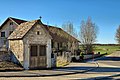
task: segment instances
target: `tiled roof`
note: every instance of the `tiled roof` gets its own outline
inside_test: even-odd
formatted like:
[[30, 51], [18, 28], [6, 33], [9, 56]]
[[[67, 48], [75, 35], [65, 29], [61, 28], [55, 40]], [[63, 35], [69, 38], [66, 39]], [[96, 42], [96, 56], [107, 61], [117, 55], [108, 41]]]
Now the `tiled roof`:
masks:
[[44, 25], [51, 36], [52, 36], [53, 40], [53, 41], [60, 42], [65, 42], [72, 41], [70, 42], [74, 41], [78, 41], [78, 40], [66, 32], [60, 28], [46, 25]]
[[26, 22], [19, 25], [13, 32], [14, 33], [10, 33], [12, 34], [7, 38], [10, 39], [22, 39], [25, 35], [33, 26], [38, 20], [34, 20], [32, 21]]
[[[53, 26], [49, 26], [41, 23], [43, 25], [50, 35], [52, 37], [53, 41], [60, 42], [76, 41], [78, 41], [78, 40], [66, 32], [60, 28], [55, 27]], [[19, 25], [15, 30], [14, 32], [13, 30], [13, 32], [9, 37], [8, 39], [22, 39], [25, 35], [32, 27], [35, 23], [39, 21], [40, 22], [40, 20], [35, 20], [27, 22], [26, 22]]]
[[19, 19], [13, 18], [14, 17], [10, 17], [6, 19], [4, 23], [0, 26], [0, 28], [1, 30], [3, 26], [10, 20], [12, 20], [19, 25], [22, 23], [27, 22], [27, 21]]
[[26, 22], [28, 22], [26, 20], [16, 19], [18, 18], [9, 17], [16, 22], [16, 23], [20, 25], [21, 23]]

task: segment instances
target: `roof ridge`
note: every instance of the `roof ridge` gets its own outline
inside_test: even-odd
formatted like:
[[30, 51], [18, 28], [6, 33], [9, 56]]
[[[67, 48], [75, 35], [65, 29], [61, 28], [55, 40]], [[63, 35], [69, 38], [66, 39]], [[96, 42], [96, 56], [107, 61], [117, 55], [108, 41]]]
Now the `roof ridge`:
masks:
[[[54, 29], [63, 31], [64, 33], [78, 41], [80, 41], [72, 35], [67, 32], [61, 28], [59, 27], [48, 25], [44, 24], [42, 24], [48, 28], [48, 30], [50, 30], [50, 32], [54, 33], [51, 31], [50, 28], [54, 28]], [[55, 31], [55, 33], [56, 33], [56, 32]]]
[[12, 17], [11, 16], [7, 18], [15, 19], [23, 21], [28, 21], [23, 19]]
[[22, 39], [32, 27], [33, 26], [37, 23], [38, 20], [34, 20], [26, 22], [20, 24], [13, 32], [14, 33], [10, 33], [12, 34], [7, 38], [10, 39]]
[[37, 22], [39, 20], [30, 20], [32, 21], [28, 21], [20, 24], [21, 25], [26, 24], [32, 22]]
[[2, 29], [2, 28], [6, 23], [7, 22], [10, 20], [14, 22], [15, 24], [20, 25], [20, 24], [28, 21], [20, 19], [17, 18], [9, 17], [0, 25], [0, 29]]

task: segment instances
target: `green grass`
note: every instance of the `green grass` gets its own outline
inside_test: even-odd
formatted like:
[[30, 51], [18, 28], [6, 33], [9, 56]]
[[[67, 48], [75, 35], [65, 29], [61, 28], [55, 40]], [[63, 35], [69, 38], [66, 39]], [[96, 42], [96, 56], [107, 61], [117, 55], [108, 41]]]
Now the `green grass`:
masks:
[[94, 51], [95, 53], [100, 52], [102, 54], [106, 53], [109, 54], [114, 52], [118, 50], [120, 50], [120, 46], [95, 46], [95, 50]]
[[[100, 46], [102, 45], [97, 45], [96, 47], [95, 45], [94, 52], [96, 53], [100, 52], [100, 54], [104, 54], [105, 53], [109, 54], [114, 52], [118, 50], [120, 50], [120, 46], [111, 46], [113, 45], [109, 46], [110, 45], [106, 46], [108, 45]], [[82, 49], [82, 47], [80, 46], [81, 51]]]

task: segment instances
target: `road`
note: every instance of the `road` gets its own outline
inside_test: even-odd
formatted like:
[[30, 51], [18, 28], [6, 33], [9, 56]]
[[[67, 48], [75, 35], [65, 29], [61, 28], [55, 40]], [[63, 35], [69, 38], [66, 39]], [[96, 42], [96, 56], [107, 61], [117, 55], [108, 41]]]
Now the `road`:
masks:
[[74, 80], [115, 80], [113, 79], [118, 80], [116, 79], [120, 80], [120, 51], [118, 51], [110, 55], [100, 58], [99, 58], [93, 61], [97, 62], [99, 67], [94, 69], [94, 70], [83, 73], [80, 73], [68, 75], [57, 76], [43, 77], [21, 77], [15, 78], [16, 77], [11, 78], [13, 77], [9, 78], [10, 77], [6, 78], [7, 77], [0, 78], [0, 80], [71, 80], [69, 79]]
[[98, 63], [99, 66], [100, 67], [92, 71], [88, 72], [82, 75], [84, 75], [84, 76], [88, 74], [89, 76], [86, 78], [83, 79], [94, 80], [94, 79], [99, 80], [108, 80], [119, 79], [120, 80], [120, 51], [118, 51], [110, 55], [94, 60]]
[[116, 51], [118, 52], [113, 53], [110, 55], [100, 58], [99, 58], [93, 61], [97, 62], [99, 67], [94, 70], [84, 73], [80, 74], [77, 74], [64, 76], [62, 76], [67, 78], [67, 79], [82, 80], [80, 79], [85, 80], [112, 80], [116, 79], [120, 80], [120, 51]]

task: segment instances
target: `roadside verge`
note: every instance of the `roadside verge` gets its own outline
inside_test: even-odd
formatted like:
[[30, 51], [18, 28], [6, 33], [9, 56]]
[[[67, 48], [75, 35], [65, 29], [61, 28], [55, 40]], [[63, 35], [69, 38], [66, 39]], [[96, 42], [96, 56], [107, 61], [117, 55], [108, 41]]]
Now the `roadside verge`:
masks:
[[0, 77], [43, 77], [56, 76], [69, 75], [83, 73], [93, 70], [99, 67], [99, 64], [96, 62], [89, 62], [85, 63], [69, 63], [71, 64], [61, 68], [59, 68], [48, 70], [27, 70], [23, 71], [11, 72], [0, 72]]

